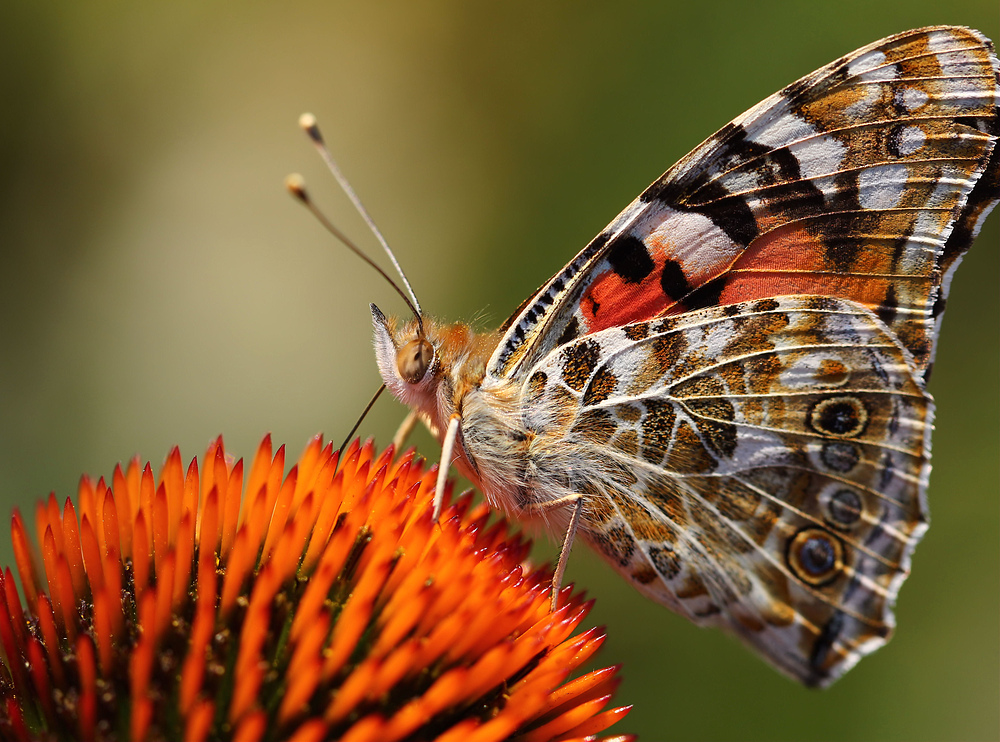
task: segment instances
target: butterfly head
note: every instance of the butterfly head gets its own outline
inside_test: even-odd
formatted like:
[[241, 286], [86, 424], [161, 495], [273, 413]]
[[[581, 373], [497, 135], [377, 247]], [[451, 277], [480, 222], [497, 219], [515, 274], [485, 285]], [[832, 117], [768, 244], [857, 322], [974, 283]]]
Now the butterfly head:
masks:
[[373, 320], [374, 341], [378, 366], [386, 386], [400, 401], [412, 407], [426, 408], [435, 396], [440, 360], [433, 338], [428, 336], [428, 330], [433, 330], [433, 325], [415, 320], [404, 322], [388, 317], [372, 303], [371, 308]]
[[404, 320], [388, 317], [373, 304], [372, 311], [376, 357], [380, 373], [387, 388], [404, 404], [423, 413], [431, 425], [443, 424], [459, 405], [457, 400], [483, 380], [487, 360], [498, 342], [495, 333], [477, 334], [465, 323], [444, 324], [425, 317]]

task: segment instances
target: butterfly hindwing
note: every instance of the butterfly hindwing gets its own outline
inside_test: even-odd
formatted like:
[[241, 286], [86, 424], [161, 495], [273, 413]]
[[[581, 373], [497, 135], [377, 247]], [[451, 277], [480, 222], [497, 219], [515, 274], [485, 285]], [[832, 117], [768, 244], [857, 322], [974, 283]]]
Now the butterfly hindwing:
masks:
[[[944, 27], [917, 30], [883, 39], [810, 74], [738, 117], [666, 172], [513, 316], [490, 363], [491, 374], [518, 378], [533, 361], [568, 340], [613, 326], [696, 308], [788, 294], [815, 294], [850, 299], [873, 309], [901, 341], [922, 373], [929, 364], [948, 277], [996, 199], [996, 158], [991, 159], [997, 131], [997, 65], [989, 40], [971, 29]], [[988, 169], [985, 187], [975, 187]]]
[[[775, 664], [808, 684], [828, 683], [887, 637], [893, 625], [891, 605], [909, 566], [910, 553], [927, 525], [922, 493], [927, 480], [931, 403], [911, 371], [905, 352], [872, 313], [844, 301], [811, 297], [781, 297], [679, 315], [602, 331], [568, 344], [531, 370], [535, 393], [525, 421], [535, 438], [536, 465], [544, 470], [546, 452], [576, 462], [563, 486], [585, 493], [583, 537], [644, 592], [695, 621], [723, 625], [765, 654]], [[566, 408], [575, 412], [552, 424]]]

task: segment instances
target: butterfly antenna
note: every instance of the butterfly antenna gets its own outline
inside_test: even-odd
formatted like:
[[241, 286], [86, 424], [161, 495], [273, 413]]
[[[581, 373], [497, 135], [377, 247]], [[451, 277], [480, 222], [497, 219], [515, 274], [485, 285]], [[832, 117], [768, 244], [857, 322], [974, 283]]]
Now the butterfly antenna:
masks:
[[415, 316], [422, 333], [423, 325], [421, 312], [414, 296], [413, 301], [407, 296], [393, 279], [365, 253], [329, 220], [326, 216], [314, 203], [306, 190], [305, 183], [301, 175], [295, 173], [286, 176], [285, 184], [290, 193], [306, 206], [309, 210], [328, 231], [381, 275], [394, 289], [401, 297]]
[[341, 188], [348, 197], [384, 250], [402, 281], [411, 300], [407, 302], [414, 313], [422, 330], [422, 312], [417, 298], [401, 266], [378, 227], [342, 172], [326, 145], [318, 126], [315, 116], [309, 113], [303, 113], [299, 119], [299, 125], [309, 137]]

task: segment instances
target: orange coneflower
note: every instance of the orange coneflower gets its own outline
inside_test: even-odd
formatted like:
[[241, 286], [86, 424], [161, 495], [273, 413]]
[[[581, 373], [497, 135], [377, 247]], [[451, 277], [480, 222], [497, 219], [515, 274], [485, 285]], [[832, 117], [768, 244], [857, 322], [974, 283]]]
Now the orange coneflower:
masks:
[[61, 510], [53, 494], [35, 510], [40, 565], [19, 512], [13, 513], [13, 547], [25, 599], [23, 606], [9, 567], [0, 576], [0, 737], [7, 739], [156, 739], [561, 740], [596, 735], [626, 714], [628, 708], [605, 708], [619, 680], [613, 667], [565, 681], [604, 641], [596, 628], [572, 636], [591, 606], [566, 589], [557, 612], [549, 612], [549, 573], [524, 565], [530, 544], [501, 521], [488, 525], [488, 511], [464, 495], [445, 509], [437, 526], [430, 520], [434, 477], [412, 453], [394, 461], [391, 449], [376, 458], [371, 444], [350, 446], [338, 470], [336, 454], [316, 437], [286, 477], [284, 446], [272, 455], [271, 437], [264, 438], [244, 483], [244, 465], [227, 457], [220, 438], [184, 471], [179, 450], [171, 450], [157, 480], [148, 464], [116, 468], [110, 483], [82, 479], [76, 504], [68, 500]]

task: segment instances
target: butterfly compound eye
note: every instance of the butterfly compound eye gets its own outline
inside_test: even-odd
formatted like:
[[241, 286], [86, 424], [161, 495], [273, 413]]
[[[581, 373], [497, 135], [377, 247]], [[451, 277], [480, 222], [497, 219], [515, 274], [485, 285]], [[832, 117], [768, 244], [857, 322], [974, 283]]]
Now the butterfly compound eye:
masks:
[[410, 341], [397, 351], [397, 367], [401, 377], [410, 384], [416, 384], [422, 380], [433, 360], [434, 354], [433, 347], [425, 338], [417, 338]]

